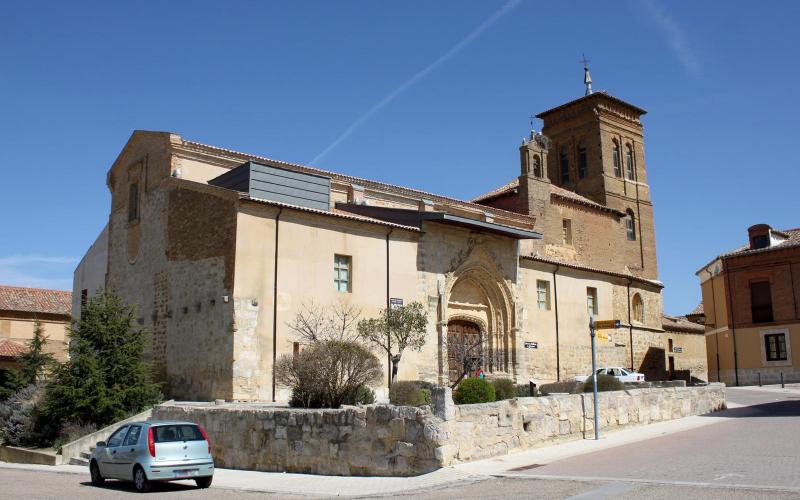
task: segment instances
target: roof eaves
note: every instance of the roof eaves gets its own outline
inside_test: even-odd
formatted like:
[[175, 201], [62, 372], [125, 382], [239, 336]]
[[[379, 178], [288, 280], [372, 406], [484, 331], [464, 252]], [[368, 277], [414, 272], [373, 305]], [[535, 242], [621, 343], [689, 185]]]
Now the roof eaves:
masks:
[[[416, 189], [348, 175], [326, 170], [295, 163], [287, 162], [266, 157], [205, 144], [194, 141], [183, 139], [183, 144], [187, 145], [242, 157], [248, 159], [253, 159], [300, 170], [312, 174], [329, 176], [335, 180], [355, 183], [388, 190], [407, 195], [411, 194], [442, 202], [466, 206], [485, 211], [487, 207], [480, 204], [428, 192]], [[499, 215], [503, 215], [519, 219], [530, 218], [530, 216], [502, 209], [491, 207], [492, 211]]]
[[522, 259], [540, 262], [552, 265], [583, 271], [598, 273], [631, 280], [660, 288], [664, 288], [664, 284], [656, 280], [651, 280], [633, 275], [577, 264], [568, 263], [561, 261], [537, 256], [521, 255], [520, 258]]

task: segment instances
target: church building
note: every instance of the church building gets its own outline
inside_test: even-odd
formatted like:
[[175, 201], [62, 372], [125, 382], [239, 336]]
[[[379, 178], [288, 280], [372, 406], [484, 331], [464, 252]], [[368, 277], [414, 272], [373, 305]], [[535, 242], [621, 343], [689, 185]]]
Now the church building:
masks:
[[300, 348], [288, 325], [305, 305], [347, 303], [371, 318], [389, 304], [423, 302], [428, 314], [428, 338], [421, 352], [405, 352], [398, 377], [447, 384], [455, 374], [449, 344], [462, 335], [478, 336], [491, 354], [484, 370], [489, 377], [508, 377], [519, 383], [565, 380], [591, 372], [589, 318], [620, 321], [618, 328], [602, 331], [597, 360], [603, 366], [634, 368], [654, 381], [669, 378], [667, 344], [696, 345], [703, 352], [675, 354], [670, 368], [706, 380], [704, 330], [693, 323], [670, 321], [666, 334], [656, 256], [654, 215], [644, 154], [642, 109], [603, 92], [588, 92], [585, 96], [536, 115], [544, 122], [541, 133], [532, 131], [520, 147], [520, 166], [508, 166], [509, 183], [468, 201], [203, 144], [166, 132], [135, 131], [107, 173], [107, 184], [112, 196], [108, 226], [76, 271], [75, 293], [105, 287], [136, 308], [139, 324], [153, 332], [151, 354], [167, 395], [180, 399], [261, 401], [286, 400], [290, 392], [274, 382], [272, 371], [276, 358]]

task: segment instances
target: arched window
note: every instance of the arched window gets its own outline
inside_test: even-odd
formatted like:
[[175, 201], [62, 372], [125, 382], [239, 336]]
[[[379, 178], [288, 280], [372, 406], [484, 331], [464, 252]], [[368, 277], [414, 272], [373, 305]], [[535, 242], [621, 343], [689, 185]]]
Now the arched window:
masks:
[[627, 144], [626, 151], [626, 156], [625, 160], [626, 166], [626, 177], [630, 180], [634, 180], [635, 178], [634, 168], [633, 153], [631, 146]]
[[587, 160], [587, 154], [585, 144], [581, 143], [578, 149], [578, 168], [579, 178], [585, 178], [587, 174], [588, 169]]
[[644, 308], [643, 301], [639, 293], [635, 293], [632, 299], [632, 317], [633, 321], [640, 323], [644, 323]]
[[542, 167], [541, 162], [539, 155], [534, 155], [533, 160], [533, 173], [535, 177], [539, 178], [543, 177]]
[[562, 146], [560, 153], [560, 176], [562, 184], [570, 183], [569, 170], [569, 162], [567, 148]]
[[621, 159], [619, 143], [615, 139], [613, 142], [613, 150], [612, 154], [614, 174], [617, 177], [621, 177]]
[[626, 215], [624, 219], [625, 223], [627, 239], [629, 241], [636, 241], [635, 218], [634, 213], [630, 209], [626, 211]]

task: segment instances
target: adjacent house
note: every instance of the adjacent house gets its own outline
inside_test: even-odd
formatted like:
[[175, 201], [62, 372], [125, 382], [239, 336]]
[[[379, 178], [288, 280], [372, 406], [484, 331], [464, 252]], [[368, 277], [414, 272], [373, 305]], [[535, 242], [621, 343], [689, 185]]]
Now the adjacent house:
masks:
[[[642, 109], [603, 92], [595, 92], [541, 113], [542, 133], [531, 131], [519, 147], [520, 166], [503, 166], [513, 181], [468, 201], [192, 141], [174, 133], [135, 131], [110, 168], [106, 180], [111, 196], [108, 225], [77, 271], [75, 289], [90, 295], [102, 285], [136, 308], [138, 323], [153, 332], [151, 354], [167, 395], [181, 399], [262, 401], [285, 400], [290, 394], [271, 377], [275, 359], [301, 348], [288, 325], [303, 306], [345, 303], [358, 307], [364, 316], [372, 316], [388, 305], [422, 301], [428, 313], [428, 340], [421, 352], [405, 352], [398, 377], [448, 384], [456, 372], [449, 346], [464, 335], [480, 339], [488, 355], [484, 371], [491, 377], [508, 377], [519, 383], [563, 380], [591, 371], [589, 317], [619, 320], [619, 327], [606, 332], [597, 357], [602, 364], [642, 369], [650, 379], [668, 376], [661, 284], [658, 280], [653, 209], [644, 155]], [[458, 167], [444, 164], [441, 168], [442, 188]], [[683, 341], [686, 351], [704, 347]], [[705, 367], [697, 366], [696, 377], [704, 377]], [[74, 310], [81, 310], [76, 294]], [[483, 180], [475, 177], [476, 191]]]
[[[696, 273], [701, 283], [710, 379], [732, 385], [750, 385], [761, 383], [796, 382], [800, 381], [800, 324], [800, 229], [777, 230], [766, 224], [758, 224], [748, 228], [748, 244], [717, 257]], [[796, 352], [792, 353], [793, 344]]]
[[0, 369], [16, 369], [16, 359], [27, 350], [27, 344], [33, 336], [35, 323], [38, 319], [48, 340], [44, 350], [53, 354], [60, 361], [64, 361], [68, 358], [67, 347], [67, 333], [71, 318], [72, 294], [65, 291], [0, 285]]

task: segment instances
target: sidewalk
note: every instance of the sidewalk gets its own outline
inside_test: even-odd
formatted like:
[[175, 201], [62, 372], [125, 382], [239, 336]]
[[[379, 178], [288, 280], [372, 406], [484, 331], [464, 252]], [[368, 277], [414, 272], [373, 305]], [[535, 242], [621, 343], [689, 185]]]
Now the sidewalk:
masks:
[[[566, 442], [493, 458], [460, 464], [415, 477], [351, 477], [247, 471], [217, 468], [212, 487], [270, 493], [328, 497], [335, 496], [359, 497], [364, 496], [385, 496], [411, 493], [417, 491], [445, 487], [450, 484], [484, 480], [494, 476], [516, 475], [514, 469], [535, 465], [542, 465], [563, 459], [713, 424], [727, 419], [723, 416], [693, 416], [677, 420], [673, 420], [601, 434], [600, 440], [589, 439]], [[11, 468], [56, 473], [84, 475], [88, 481], [88, 469], [84, 466], [66, 465], [54, 466], [15, 464], [0, 462], [0, 468]], [[728, 403], [729, 409], [741, 406], [734, 403]]]

